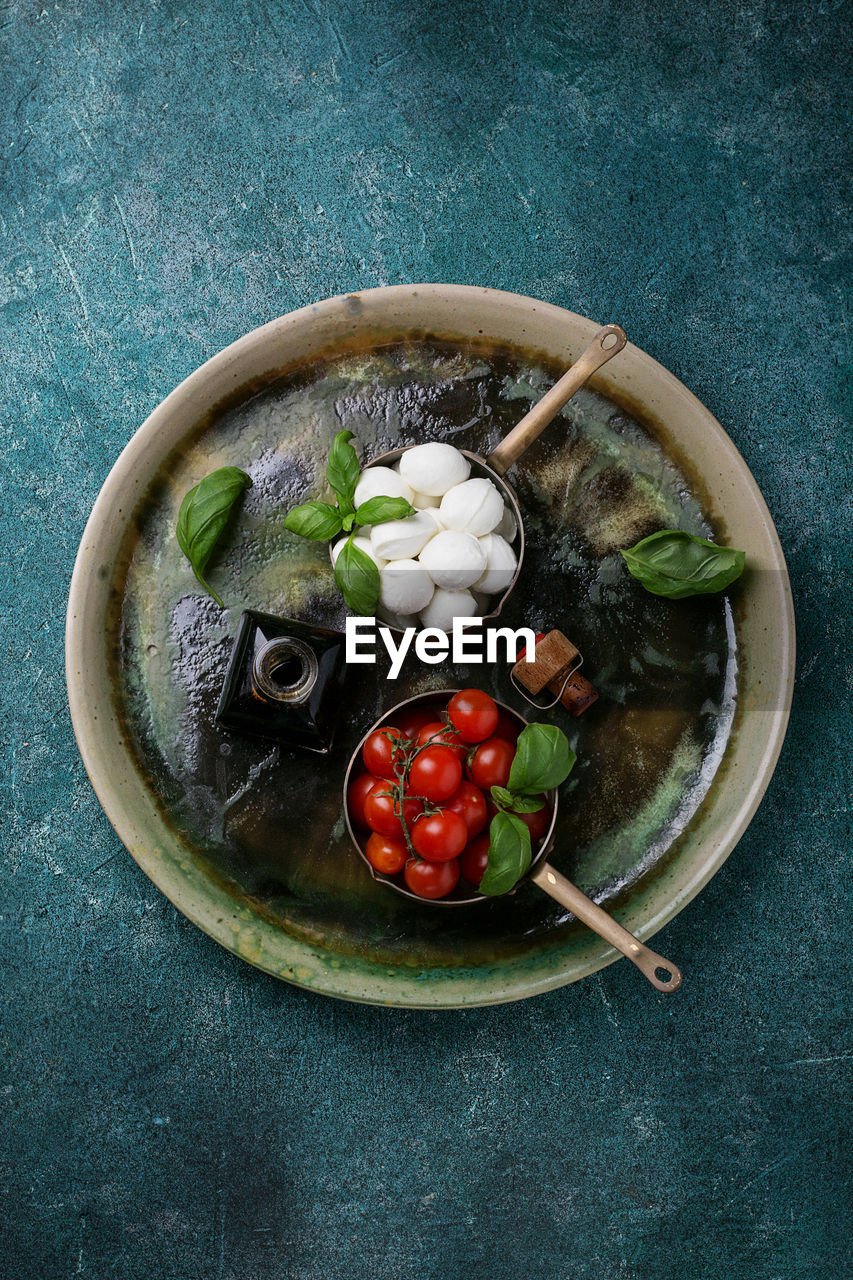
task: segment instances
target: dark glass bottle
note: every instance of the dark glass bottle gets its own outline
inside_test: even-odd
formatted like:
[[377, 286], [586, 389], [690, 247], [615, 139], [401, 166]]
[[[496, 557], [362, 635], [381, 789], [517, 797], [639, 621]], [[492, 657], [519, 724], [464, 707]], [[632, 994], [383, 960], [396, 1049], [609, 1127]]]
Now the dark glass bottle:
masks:
[[286, 746], [324, 754], [330, 750], [341, 700], [340, 696], [345, 676], [345, 639], [342, 633], [254, 611], [246, 611], [242, 614], [215, 721], [222, 727], [245, 735], [276, 739]]

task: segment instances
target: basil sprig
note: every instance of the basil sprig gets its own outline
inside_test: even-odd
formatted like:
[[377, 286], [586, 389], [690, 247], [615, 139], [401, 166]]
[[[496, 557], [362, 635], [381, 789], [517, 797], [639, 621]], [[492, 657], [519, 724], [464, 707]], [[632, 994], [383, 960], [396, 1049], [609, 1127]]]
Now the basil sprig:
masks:
[[252, 484], [251, 478], [239, 468], [229, 466], [215, 470], [185, 494], [179, 510], [176, 533], [180, 548], [189, 561], [197, 580], [223, 609], [223, 601], [205, 580], [204, 573], [217, 543], [230, 519], [241, 496]]
[[719, 592], [736, 580], [744, 572], [745, 552], [716, 544], [710, 541], [679, 530], [664, 530], [644, 538], [632, 548], [621, 551], [629, 571], [650, 593], [672, 599]]
[[546, 804], [543, 792], [555, 789], [568, 777], [576, 758], [564, 733], [555, 725], [535, 723], [526, 726], [519, 736], [507, 787], [491, 787], [491, 795], [499, 811], [492, 819], [489, 830], [489, 850], [487, 866], [479, 887], [481, 893], [490, 897], [510, 891], [528, 869], [532, 860], [532, 847], [529, 829], [517, 814], [536, 812]]
[[[357, 453], [350, 443], [353, 433], [345, 429], [336, 435], [331, 448], [326, 469], [326, 478], [337, 499], [337, 505], [315, 500], [294, 507], [285, 517], [285, 528], [312, 541], [328, 541], [343, 533], [353, 534], [358, 527], [373, 526], [393, 520], [405, 519], [414, 514], [414, 507], [403, 497], [376, 496], [354, 508], [354, 497], [361, 471]], [[348, 607], [360, 616], [373, 616], [379, 601], [380, 591], [379, 573], [375, 564], [367, 554], [355, 546], [351, 535], [338, 555], [335, 565], [335, 581]]]

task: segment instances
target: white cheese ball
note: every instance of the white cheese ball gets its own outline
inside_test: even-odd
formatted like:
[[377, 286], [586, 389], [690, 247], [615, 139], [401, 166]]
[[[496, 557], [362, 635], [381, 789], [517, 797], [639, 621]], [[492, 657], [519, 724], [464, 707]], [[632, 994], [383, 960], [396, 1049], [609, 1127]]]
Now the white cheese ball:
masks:
[[495, 531], [498, 534], [510, 543], [514, 540], [518, 531], [517, 522], [511, 507], [505, 503], [503, 516]]
[[431, 519], [433, 522], [436, 533], [443, 531], [444, 527], [440, 519], [439, 512], [437, 507], [428, 507], [423, 509], [421, 513]]
[[396, 615], [405, 615], [419, 612], [429, 604], [434, 592], [434, 585], [427, 571], [414, 559], [403, 558], [391, 561], [380, 569], [380, 602], [383, 610]]
[[[381, 568], [385, 562], [384, 559], [376, 554], [368, 537], [362, 536], [357, 536], [353, 538], [353, 545], [358, 548], [366, 554]], [[331, 554], [333, 566], [336, 563], [339, 553], [348, 540], [349, 535], [344, 535], [333, 545]]]
[[424, 548], [419, 558], [421, 563], [427, 570], [436, 586], [449, 591], [463, 590], [477, 582], [487, 568], [487, 553], [480, 541], [469, 534], [446, 529], [436, 534]]
[[402, 478], [418, 493], [429, 495], [441, 496], [453, 487], [466, 480], [470, 474], [470, 464], [467, 458], [454, 446], [437, 441], [409, 448], [401, 457], [399, 465]]
[[440, 507], [440, 517], [446, 528], [468, 533], [476, 537], [482, 536], [493, 531], [503, 517], [504, 507], [503, 498], [492, 482], [485, 478], [473, 478], [455, 486], [444, 495]]
[[366, 468], [361, 474], [355, 490], [354, 503], [356, 507], [376, 496], [402, 497], [411, 503], [413, 495], [412, 489], [400, 475], [389, 467], [376, 466]]
[[428, 511], [416, 511], [413, 515], [402, 520], [393, 520], [372, 526], [370, 536], [373, 554], [387, 560], [397, 560], [416, 556], [437, 532], [437, 523]]
[[452, 630], [454, 617], [476, 617], [478, 612], [476, 601], [469, 590], [449, 591], [437, 587], [430, 602], [420, 613], [421, 622], [426, 627], [435, 627], [444, 631]]
[[516, 569], [517, 557], [507, 541], [497, 533], [491, 533], [479, 539], [479, 544], [486, 557], [486, 569], [482, 576], [474, 584], [478, 591], [489, 594], [502, 593], [508, 589]]

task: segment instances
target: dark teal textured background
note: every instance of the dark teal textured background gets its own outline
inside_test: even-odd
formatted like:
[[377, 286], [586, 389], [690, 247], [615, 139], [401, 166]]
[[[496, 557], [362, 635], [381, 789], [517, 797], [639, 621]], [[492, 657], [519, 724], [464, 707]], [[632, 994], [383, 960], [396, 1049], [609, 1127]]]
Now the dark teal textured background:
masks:
[[[4, 771], [3, 1280], [165, 1276], [177, 1280], [515, 1280], [785, 1280], [846, 1275], [844, 1126], [852, 1054], [844, 1018], [850, 976], [845, 865], [850, 847], [850, 463], [843, 388], [850, 239], [842, 176], [849, 167], [849, 43], [840, 2], [671, 5], [439, 0], [38, 3], [4, 2], [2, 270]], [[800, 655], [793, 719], [781, 763], [760, 812], [721, 874], [658, 938], [686, 972], [678, 997], [657, 997], [626, 962], [576, 986], [514, 1007], [433, 1015], [344, 1006], [282, 985], [240, 963], [183, 920], [121, 848], [93, 795], [76, 752], [66, 707], [62, 655], [65, 598], [76, 546], [98, 488], [127, 438], [175, 383], [222, 346], [268, 318], [336, 292], [407, 281], [457, 281], [515, 289], [624, 326], [632, 339], [677, 373], [723, 422], [762, 485], [789, 559], [798, 613]]]

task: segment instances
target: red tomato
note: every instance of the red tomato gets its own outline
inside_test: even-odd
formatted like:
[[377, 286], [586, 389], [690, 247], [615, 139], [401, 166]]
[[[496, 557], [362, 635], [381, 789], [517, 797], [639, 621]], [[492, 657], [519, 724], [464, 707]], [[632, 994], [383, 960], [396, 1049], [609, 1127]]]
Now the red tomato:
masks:
[[365, 829], [368, 825], [364, 812], [364, 803], [368, 793], [381, 780], [369, 773], [363, 773], [349, 784], [347, 800], [350, 817], [354, 824]]
[[460, 859], [461, 874], [467, 882], [478, 888], [487, 866], [490, 843], [488, 833], [483, 833], [468, 844]]
[[442, 807], [447, 811], [452, 811], [458, 813], [466, 824], [469, 839], [477, 836], [486, 824], [487, 816], [486, 800], [481, 790], [469, 781], [463, 780], [455, 793]]
[[[544, 639], [547, 633], [535, 633], [534, 638], [534, 648], [538, 645], [540, 641]], [[519, 656], [518, 660], [524, 660], [527, 656], [528, 648], [526, 645]], [[535, 652], [533, 656], [535, 658]]]
[[396, 727], [382, 726], [369, 735], [362, 749], [362, 756], [366, 767], [369, 772], [380, 778], [395, 779], [394, 762], [395, 749], [393, 740], [402, 738], [400, 730]]
[[460, 740], [459, 734], [449, 725], [441, 721], [433, 720], [419, 731], [417, 738], [418, 746], [425, 746], [431, 743], [438, 745], [444, 745], [453, 750], [460, 759], [464, 759], [468, 749]]
[[500, 711], [496, 728], [492, 736], [514, 743], [516, 742], [522, 727], [521, 723], [517, 721], [506, 712]]
[[[378, 785], [368, 793], [364, 803], [365, 820], [371, 830], [385, 836], [400, 838], [402, 833], [400, 815], [394, 811], [394, 798], [387, 793], [387, 783], [381, 780]], [[413, 797], [406, 797], [403, 802], [403, 815], [409, 829], [423, 810], [423, 805], [421, 801]]]
[[408, 788], [412, 794], [422, 796], [431, 801], [438, 802], [445, 800], [452, 796], [459, 786], [462, 778], [462, 765], [457, 755], [446, 746], [437, 745], [428, 747], [418, 753], [412, 763], [409, 773]]
[[405, 867], [405, 882], [410, 891], [423, 898], [436, 899], [447, 896], [458, 884], [460, 876], [460, 868], [458, 858], [443, 862], [432, 862], [421, 860], [410, 860]]
[[420, 816], [412, 828], [411, 839], [415, 850], [422, 858], [432, 862], [442, 862], [457, 858], [464, 848], [468, 839], [468, 832], [464, 821], [456, 812], [442, 810], [435, 814]]
[[516, 753], [516, 745], [499, 738], [491, 738], [478, 746], [467, 768], [469, 775], [478, 786], [485, 790], [493, 786], [507, 787], [512, 762]]
[[483, 691], [476, 689], [467, 689], [457, 693], [449, 700], [448, 713], [451, 722], [459, 731], [464, 741], [471, 744], [482, 742], [494, 733], [498, 719], [498, 708], [493, 699]]
[[395, 874], [404, 869], [409, 856], [407, 847], [404, 841], [398, 838], [385, 836], [374, 832], [369, 838], [365, 847], [365, 854], [369, 863], [375, 870], [387, 874]]
[[551, 810], [546, 802], [540, 810], [529, 813], [521, 813], [516, 815], [524, 822], [530, 832], [531, 841], [534, 846], [543, 838], [550, 824], [551, 818]]
[[416, 738], [420, 730], [426, 725], [435, 722], [438, 714], [435, 706], [426, 706], [424, 707], [414, 707], [404, 712], [397, 714], [397, 723], [403, 736], [410, 739]]

